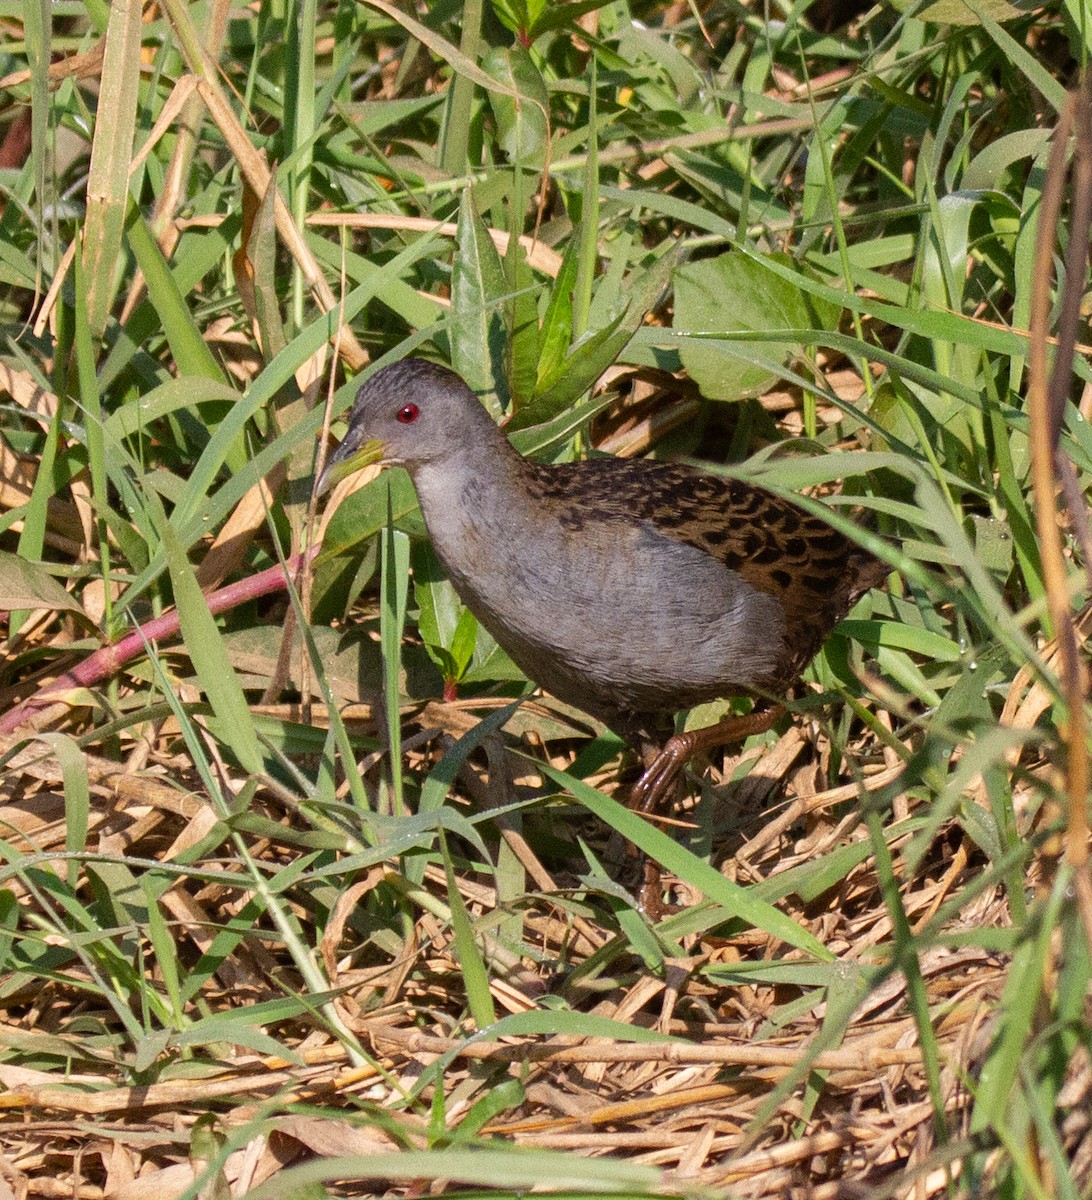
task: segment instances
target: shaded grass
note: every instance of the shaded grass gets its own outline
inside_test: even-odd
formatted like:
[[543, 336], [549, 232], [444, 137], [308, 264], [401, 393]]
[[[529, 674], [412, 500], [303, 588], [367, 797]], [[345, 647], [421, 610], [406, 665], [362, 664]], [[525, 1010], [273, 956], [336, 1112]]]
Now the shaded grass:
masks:
[[[183, 642], [86, 679], [5, 743], [0, 838], [0, 1081], [25, 1124], [0, 1136], [4, 1168], [40, 1192], [57, 1177], [94, 1195], [137, 1195], [136, 1170], [178, 1196], [201, 1186], [367, 1195], [427, 1179], [495, 1189], [674, 1194], [703, 1186], [777, 1196], [794, 1189], [1078, 1195], [1089, 1187], [1087, 943], [1057, 836], [1067, 795], [1058, 755], [1075, 750], [1034, 517], [1025, 390], [1034, 282], [1053, 286], [1036, 239], [1049, 146], [1079, 41], [1064, 12], [978, 14], [973, 24], [937, 24], [879, 11], [828, 34], [795, 9], [768, 23], [759, 12], [623, 4], [438, 8], [414, 19], [389, 5], [212, 10], [206, 26], [172, 3], [140, 22], [125, 6], [54, 9], [52, 25], [7, 12], [8, 138], [33, 98], [33, 147], [2, 174], [2, 601], [9, 615], [3, 703], [9, 711], [95, 649], [176, 608]], [[783, 491], [821, 495], [839, 523], [863, 508], [898, 573], [830, 640], [792, 723], [710, 766], [669, 839], [620, 808], [618, 741], [546, 697], [515, 705], [526, 685], [437, 574], [404, 476], [344, 488], [320, 525], [310, 495], [316, 439], [348, 406], [362, 370], [422, 349], [453, 363], [509, 420], [520, 449], [556, 459], [590, 450], [699, 457]], [[609, 828], [650, 845], [690, 905], [653, 929], [634, 909]], [[291, 562], [322, 540], [303, 600], [248, 597], [214, 619], [202, 591]], [[1060, 447], [1087, 492], [1092, 455], [1086, 402], [1065, 407]], [[1084, 629], [1084, 583], [1062, 580]], [[106, 52], [90, 76], [75, 68], [99, 44]]]

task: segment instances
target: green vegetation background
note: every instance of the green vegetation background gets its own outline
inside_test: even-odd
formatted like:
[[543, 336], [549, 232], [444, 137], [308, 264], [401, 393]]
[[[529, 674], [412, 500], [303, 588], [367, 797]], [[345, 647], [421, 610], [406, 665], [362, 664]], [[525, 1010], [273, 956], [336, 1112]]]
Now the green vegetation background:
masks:
[[[2, 690], [8, 779], [0, 847], [0, 1061], [94, 1091], [215, 1075], [238, 1053], [285, 1054], [317, 1026], [361, 1069], [374, 1057], [332, 988], [330, 938], [362, 971], [413, 956], [423, 913], [453, 941], [438, 1007], [455, 1033], [637, 1037], [636, 1025], [602, 1026], [567, 1002], [503, 1018], [490, 985], [523, 960], [564, 973], [566, 950], [528, 937], [541, 901], [487, 805], [444, 803], [461, 764], [508, 718], [578, 751], [535, 797], [507, 795], [501, 815], [549, 841], [535, 816], [561, 803], [652, 843], [667, 866], [709, 900], [652, 931], [587, 850], [580, 883], [557, 901], [570, 920], [595, 921], [611, 935], [587, 973], [659, 972], [700, 934], [753, 926], [804, 970], [784, 977], [796, 1014], [829, 1005], [809, 1054], [838, 1046], [860, 996], [902, 972], [941, 1161], [960, 1160], [964, 1194], [1087, 1196], [1091, 1177], [1072, 1140], [1072, 1068], [1089, 1050], [1089, 957], [1071, 876], [1048, 840], [1066, 803], [1067, 704], [1057, 664], [1033, 509], [1026, 396], [1033, 281], [1055, 275], [1035, 244], [1052, 131], [1089, 50], [1089, 9], [1079, 0], [1036, 8], [958, 0], [851, 11], [832, 4], [440, 3], [114, 4], [3, 0], [0, 192], [0, 604], [8, 612]], [[400, 706], [450, 696], [515, 699], [523, 682], [433, 569], [406, 478], [387, 474], [353, 493], [332, 514], [302, 598], [259, 600], [320, 539], [311, 486], [323, 431], [337, 430], [363, 371], [417, 351], [447, 360], [508, 419], [521, 450], [560, 459], [602, 446], [677, 456], [712, 451], [775, 490], [841, 489], [886, 539], [897, 576], [846, 623], [812, 673], [835, 697], [820, 774], [832, 786], [870, 754], [898, 769], [885, 787], [860, 792], [866, 838], [796, 866], [790, 879], [747, 890], [709, 871], [704, 855], [647, 832], [593, 784], [620, 746], [563, 711], [526, 719], [503, 707], [431, 758], [412, 743], [406, 771], [359, 773], [379, 749], [401, 762]], [[527, 1099], [516, 1075], [468, 1082], [436, 1059], [393, 1107], [424, 1117], [426, 1148], [401, 1162], [324, 1168], [324, 1178], [455, 1178], [504, 1189], [675, 1190], [649, 1167], [521, 1159], [496, 1142], [471, 1165], [450, 1156]], [[921, 956], [971, 945], [1007, 964], [958, 1119], [947, 1116], [938, 1033], [949, 1010], [926, 989]], [[870, 963], [839, 964], [788, 898], [823, 896], [867, 860], [888, 929]], [[139, 778], [144, 765], [205, 814], [181, 842], [108, 837], [108, 762]], [[909, 921], [901, 889], [953, 829], [973, 865], [928, 919]], [[28, 751], [55, 756], [60, 834], [16, 827]], [[1087, 358], [1078, 352], [1060, 440], [1083, 494], [1092, 475]], [[164, 898], [184, 881], [238, 898], [194, 939]], [[233, 1007], [221, 984], [258, 944], [275, 985], [256, 1005]], [[758, 1128], [806, 1080], [802, 1121], [817, 1110], [823, 1080], [803, 1051], [798, 1068], [750, 1113]], [[186, 1139], [209, 1184], [243, 1136], [189, 1123]], [[961, 915], [987, 894], [1001, 896], [1005, 919], [981, 928]], [[654, 435], [611, 417], [617, 398], [642, 402]], [[182, 641], [146, 645], [152, 620], [176, 613]], [[124, 667], [95, 651], [128, 637], [134, 655]], [[338, 716], [348, 702], [385, 715], [362, 725]], [[486, 879], [495, 907], [469, 903], [463, 888]], [[203, 593], [241, 581], [214, 616]], [[29, 995], [45, 984], [53, 1007], [46, 1021]], [[447, 1123], [457, 1083], [471, 1100]], [[719, 987], [742, 980], [706, 963]], [[287, 628], [303, 653], [281, 658]], [[1075, 573], [1073, 609], [1088, 599]]]

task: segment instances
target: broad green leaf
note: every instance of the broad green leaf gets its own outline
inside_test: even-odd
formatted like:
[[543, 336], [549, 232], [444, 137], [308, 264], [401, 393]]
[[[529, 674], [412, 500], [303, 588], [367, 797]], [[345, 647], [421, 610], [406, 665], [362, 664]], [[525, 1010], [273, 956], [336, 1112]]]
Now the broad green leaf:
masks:
[[865, 861], [872, 853], [870, 843], [862, 840], [841, 845], [816, 859], [775, 875], [779, 895], [795, 894], [807, 905], [829, 890], [845, 880], [853, 868]]
[[232, 1020], [228, 1016], [217, 1014], [202, 1019], [186, 1029], [174, 1035], [174, 1042], [180, 1046], [210, 1046], [221, 1043], [247, 1048], [263, 1055], [274, 1054], [302, 1066], [304, 1061], [291, 1047], [265, 1033], [257, 1022], [251, 1023]]
[[[720, 337], [682, 342], [680, 352], [684, 365], [707, 398], [732, 401], [760, 394], [777, 378], [777, 367], [805, 349], [796, 339], [763, 344], [760, 355], [732, 340], [732, 333], [835, 328], [839, 315], [838, 308], [806, 293], [766, 267], [762, 257], [731, 251], [718, 257], [685, 264], [674, 270], [675, 307], [674, 330]], [[793, 261], [783, 254], [768, 256], [770, 260], [787, 269]]]
[[650, 1044], [685, 1044], [683, 1039], [640, 1024], [586, 1012], [577, 1012], [528, 1010], [503, 1017], [491, 1028], [483, 1032], [490, 1038], [499, 1038], [525, 1036], [556, 1037], [602, 1038], [625, 1043]]
[[497, 125], [500, 143], [512, 164], [541, 167], [544, 163], [549, 133], [548, 113], [549, 99], [541, 74], [526, 50], [517, 45], [506, 49], [492, 48], [481, 64], [491, 76], [506, 86], [506, 92], [490, 91], [488, 97]]
[[[579, 218], [572, 240], [577, 244], [577, 268], [572, 301], [572, 342], [577, 343], [588, 333], [595, 275], [598, 265], [601, 192], [601, 180], [599, 166], [600, 121], [598, 113], [598, 58], [593, 56], [591, 62], [591, 73], [588, 100], [589, 143], [583, 166], [578, 208]], [[546, 383], [540, 380], [538, 391], [544, 390]]]
[[474, 133], [476, 106], [474, 74], [486, 48], [482, 27], [483, 10], [480, 0], [461, 8], [459, 47], [457, 52], [446, 43], [437, 42], [435, 47], [454, 67], [454, 76], [447, 88], [439, 149], [439, 164], [448, 176], [455, 178], [465, 175], [471, 165], [471, 146]]
[[[518, 682], [526, 679], [525, 675], [486, 629], [475, 622], [475, 636], [470, 663], [462, 673], [461, 682], [468, 684], [476, 684], [502, 682]], [[469, 633], [469, 626], [459, 631], [460, 639], [456, 646], [461, 654], [465, 649], [462, 639]]]
[[636, 323], [640, 318], [628, 308], [617, 314], [608, 325], [585, 336], [561, 363], [554, 375], [532, 401], [513, 414], [508, 427], [512, 432], [550, 421], [564, 411], [588, 390], [624, 349], [632, 337]]
[[36, 264], [12, 242], [6, 239], [0, 239], [0, 281], [9, 286], [25, 288], [33, 291], [37, 282]]
[[456, 251], [452, 271], [452, 302], [449, 323], [452, 365], [473, 391], [492, 402], [488, 404], [495, 416], [508, 407], [506, 366], [510, 331], [507, 327], [505, 299], [508, 289], [502, 264], [495, 245], [476, 208], [471, 189], [466, 188], [460, 202]]
[[[182, 297], [190, 296], [230, 254], [241, 225], [241, 218], [231, 213], [222, 222], [211, 228], [200, 227], [186, 231], [176, 245], [170, 269], [175, 291]], [[162, 317], [152, 299], [145, 299], [125, 322], [99, 370], [99, 386], [106, 392], [115, 387], [120, 376], [137, 367], [146, 345], [153, 342], [158, 334], [166, 335]], [[169, 300], [163, 300], [164, 313], [173, 315]], [[187, 314], [183, 317], [188, 324], [192, 324], [193, 318]]]

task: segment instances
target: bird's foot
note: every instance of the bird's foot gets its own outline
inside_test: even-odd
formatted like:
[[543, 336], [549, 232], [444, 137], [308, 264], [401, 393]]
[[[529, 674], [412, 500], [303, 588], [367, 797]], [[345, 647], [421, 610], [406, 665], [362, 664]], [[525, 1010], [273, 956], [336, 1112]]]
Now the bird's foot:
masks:
[[768, 730], [785, 711], [783, 705], [775, 705], [767, 708], [760, 708], [746, 715], [729, 717], [709, 726], [677, 734], [670, 738], [648, 764], [643, 774], [631, 790], [630, 808], [644, 815], [654, 813], [662, 806], [685, 764], [700, 751], [745, 740], [748, 736]]
[[695, 752], [694, 742], [695, 732], [674, 735], [668, 740], [647, 766], [644, 772], [631, 789], [628, 807], [645, 817], [662, 809], [676, 783], [683, 768]]
[[[711, 725], [672, 736], [647, 763], [645, 771], [633, 786], [629, 798], [629, 808], [643, 816], [649, 817], [666, 808], [668, 800], [686, 763], [699, 751], [733, 743], [769, 729], [785, 711], [783, 705], [775, 705], [741, 716], [730, 717]], [[657, 863], [645, 856], [642, 866], [642, 879], [638, 892], [639, 909], [651, 920], [658, 921], [675, 906], [665, 906], [662, 898], [661, 871]]]

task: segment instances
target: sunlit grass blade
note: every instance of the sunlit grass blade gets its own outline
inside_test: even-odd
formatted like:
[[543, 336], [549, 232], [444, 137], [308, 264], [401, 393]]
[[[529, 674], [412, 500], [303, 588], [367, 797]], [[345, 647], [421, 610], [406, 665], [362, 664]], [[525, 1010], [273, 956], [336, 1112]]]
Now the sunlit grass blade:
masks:
[[163, 527], [163, 542], [176, 605], [180, 614], [182, 631], [197, 675], [219, 721], [223, 734], [229, 738], [231, 753], [248, 773], [261, 771], [263, 764], [263, 756], [245, 696], [225, 651], [222, 640], [180, 542], [170, 526]]
[[124, 0], [111, 6], [102, 69], [102, 89], [110, 98], [110, 120], [97, 124], [92, 149], [87, 185], [87, 219], [83, 230], [82, 265], [85, 280], [88, 320], [91, 331], [97, 336], [103, 332], [118, 282], [117, 271], [128, 199], [128, 175], [135, 133], [140, 82], [140, 57], [143, 28], [141, 4], [136, 0]]

